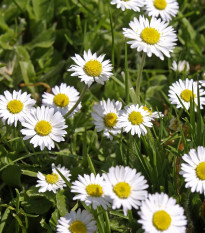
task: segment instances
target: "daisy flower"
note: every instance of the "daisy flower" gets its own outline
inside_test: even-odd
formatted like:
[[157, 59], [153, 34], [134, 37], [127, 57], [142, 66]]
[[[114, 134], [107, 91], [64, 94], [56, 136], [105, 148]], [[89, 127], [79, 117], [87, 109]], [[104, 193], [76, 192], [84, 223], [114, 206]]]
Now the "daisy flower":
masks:
[[94, 233], [97, 229], [95, 220], [94, 220], [92, 215], [86, 210], [81, 211], [81, 209], [78, 209], [77, 212], [73, 211], [72, 211], [65, 216], [60, 218], [58, 221], [57, 228], [57, 233]]
[[21, 133], [26, 136], [22, 140], [26, 140], [31, 138], [30, 143], [32, 143], [35, 147], [40, 146], [41, 151], [42, 150], [46, 147], [50, 150], [55, 147], [54, 142], [55, 141], [57, 142], [64, 141], [64, 137], [67, 132], [64, 129], [68, 127], [65, 124], [65, 120], [61, 114], [62, 113], [58, 112], [54, 113], [54, 108], [51, 108], [43, 106], [41, 107], [37, 107], [36, 109], [32, 109], [29, 114], [25, 117], [25, 122], [22, 122], [22, 126], [26, 128], [25, 129], [21, 129]]
[[76, 64], [77, 65], [71, 65], [70, 69], [67, 70], [69, 71], [73, 71], [75, 72], [70, 75], [73, 76], [78, 76], [81, 80], [81, 82], [83, 82], [89, 86], [95, 81], [98, 83], [102, 84], [109, 79], [112, 74], [112, 65], [110, 64], [110, 60], [103, 60], [105, 56], [106, 55], [101, 55], [97, 57], [96, 53], [92, 54], [90, 49], [89, 48], [88, 52], [84, 51], [83, 59], [80, 55], [76, 54], [75, 53], [75, 57], [72, 57], [72, 58]]
[[158, 111], [153, 112], [150, 110], [151, 109], [146, 106], [143, 106], [143, 110], [147, 111], [149, 114], [149, 115], [153, 121], [155, 118], [159, 118], [165, 116], [160, 112], [156, 112]]
[[15, 127], [17, 126], [17, 122], [20, 121], [20, 122], [24, 121], [25, 116], [29, 113], [30, 109], [33, 107], [36, 102], [36, 101], [30, 98], [31, 94], [27, 94], [27, 92], [21, 93], [21, 89], [20, 91], [15, 91], [14, 89], [13, 93], [11, 93], [8, 91], [4, 91], [4, 95], [0, 95], [0, 119], [1, 117], [3, 122], [5, 122], [7, 119], [7, 124], [12, 126], [13, 122]]
[[85, 174], [84, 176], [79, 175], [77, 181], [73, 182], [71, 188], [71, 192], [78, 193], [73, 199], [74, 200], [78, 200], [84, 201], [87, 206], [92, 205], [92, 206], [95, 210], [97, 207], [97, 206], [101, 206], [105, 209], [110, 205], [109, 200], [110, 202], [110, 198], [105, 196], [104, 193], [104, 182], [103, 177], [102, 177], [98, 174], [95, 176], [92, 172], [90, 176]]
[[170, 129], [174, 131], [179, 131], [182, 125], [182, 122], [180, 121], [178, 121], [178, 119], [174, 117], [169, 121], [169, 126], [168, 124], [169, 129]]
[[103, 131], [104, 129], [103, 135], [112, 140], [113, 138], [111, 134], [116, 135], [120, 133], [121, 132], [121, 128], [118, 125], [118, 118], [122, 107], [122, 103], [121, 102], [112, 100], [112, 102], [109, 98], [106, 103], [106, 100], [100, 101], [100, 103], [93, 106], [93, 111], [91, 114], [94, 120], [95, 127], [97, 130], [97, 132]]
[[108, 173], [107, 174], [103, 174], [103, 176], [105, 180], [105, 188], [104, 190], [106, 195], [110, 197], [113, 201], [112, 206], [113, 209], [117, 209], [121, 207], [122, 206], [123, 207], [124, 215], [126, 216], [128, 211], [129, 209], [130, 211], [133, 206], [136, 210], [141, 203], [141, 201], [145, 199], [147, 195], [147, 191], [144, 189], [148, 188], [147, 182], [144, 178], [140, 173], [136, 173], [136, 169], [131, 169], [130, 167], [126, 166], [127, 167], [121, 166], [115, 166], [117, 167], [112, 167], [110, 168]]
[[139, 8], [144, 6], [144, 1], [142, 0], [112, 0], [111, 3], [113, 5], [117, 4], [117, 8], [121, 8], [124, 12], [126, 8], [127, 9], [133, 10], [137, 12], [141, 11], [139, 10], [141, 9]]
[[172, 233], [186, 233], [186, 226], [187, 222], [186, 218], [184, 214], [184, 209], [177, 204], [175, 199], [169, 197], [167, 194], [163, 193], [159, 194], [160, 193], [157, 193], [153, 194], [149, 194], [148, 198], [144, 201], [142, 203], [139, 213], [138, 213], [141, 219], [137, 221], [142, 225], [142, 227], [145, 233], [157, 233], [161, 232]]
[[[56, 86], [53, 88], [52, 89], [53, 94], [47, 93], [45, 92], [42, 97], [42, 103], [47, 106], [52, 107], [55, 109], [55, 113], [56, 111], [60, 111], [62, 115], [65, 115], [75, 104], [79, 98], [79, 93], [74, 87], [68, 86], [64, 83], [63, 82], [60, 86]], [[80, 103], [71, 114], [70, 117], [75, 113], [79, 111], [81, 107], [81, 103]]]
[[[55, 164], [52, 164], [52, 173], [50, 174], [44, 175], [40, 172], [37, 173], [37, 177], [38, 179], [36, 187], [40, 187], [39, 192], [53, 191], [55, 194], [58, 189], [63, 189], [63, 187], [66, 187], [66, 183], [65, 182], [61, 177], [59, 173], [57, 171], [55, 167]], [[57, 168], [63, 175], [68, 181], [69, 183], [70, 179], [69, 177], [71, 176], [70, 171], [63, 166], [62, 168], [61, 165], [58, 165]]]
[[163, 21], [170, 21], [172, 17], [175, 17], [178, 12], [179, 6], [177, 1], [175, 0], [146, 0], [145, 3], [145, 9], [148, 16], [156, 17], [156, 19], [159, 15], [161, 17]]
[[[169, 90], [169, 94], [168, 94], [171, 104], [176, 104], [177, 106], [175, 107], [180, 108], [184, 108], [177, 97], [178, 94], [178, 96], [184, 105], [187, 110], [190, 108], [190, 102], [191, 98], [194, 98], [194, 102], [197, 106], [198, 105], [197, 88], [197, 82], [194, 82], [193, 79], [189, 80], [190, 79], [187, 79], [183, 81], [180, 78], [179, 81], [177, 81], [170, 86]], [[205, 91], [203, 90], [199, 87], [200, 105], [200, 109], [204, 108], [201, 106], [204, 105], [205, 105], [205, 97], [201, 97], [204, 95], [205, 95]]]
[[187, 188], [191, 188], [191, 192], [196, 192], [194, 191], [205, 194], [205, 147], [199, 146], [198, 146], [197, 150], [193, 149], [190, 150], [189, 154], [184, 154], [182, 158], [183, 159], [183, 163], [181, 165], [181, 170], [180, 174], [184, 177], [186, 183], [185, 187]]
[[151, 57], [153, 53], [154, 54], [162, 60], [164, 60], [164, 55], [168, 57], [170, 57], [170, 53], [173, 49], [176, 44], [177, 43], [175, 43], [177, 39], [176, 34], [172, 26], [168, 26], [168, 23], [161, 21], [161, 19], [157, 19], [153, 17], [152, 17], [150, 21], [146, 18], [143, 17], [145, 16], [140, 16], [138, 21], [138, 19], [134, 17], [134, 20], [129, 23], [129, 25], [131, 29], [127, 28], [123, 28], [123, 33], [126, 38], [130, 39], [132, 39], [126, 43], [131, 44], [131, 49], [137, 48], [138, 52], [142, 51], [146, 53], [147, 53], [148, 57]]
[[143, 109], [143, 106], [139, 107], [138, 103], [137, 105], [133, 105], [125, 107], [125, 110], [123, 111], [122, 112], [118, 119], [119, 125], [119, 127], [122, 127], [124, 132], [129, 132], [130, 130], [132, 135], [137, 134], [139, 138], [141, 134], [144, 135], [148, 132], [147, 131], [146, 127], [152, 127], [152, 123], [151, 122], [152, 118], [150, 117], [150, 113], [146, 110]]
[[183, 71], [188, 73], [190, 69], [189, 63], [187, 61], [183, 60], [184, 61], [179, 61], [177, 65], [176, 61], [173, 61], [171, 69], [176, 72], [182, 73]]

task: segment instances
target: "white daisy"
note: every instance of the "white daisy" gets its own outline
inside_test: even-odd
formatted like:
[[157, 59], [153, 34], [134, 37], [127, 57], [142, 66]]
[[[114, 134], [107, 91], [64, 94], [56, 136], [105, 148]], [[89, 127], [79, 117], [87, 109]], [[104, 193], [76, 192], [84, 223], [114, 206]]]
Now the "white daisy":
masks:
[[112, 135], [116, 135], [120, 133], [121, 132], [121, 128], [118, 125], [118, 118], [122, 107], [122, 103], [121, 102], [112, 100], [112, 102], [109, 98], [106, 103], [106, 100], [100, 101], [100, 103], [93, 106], [93, 110], [92, 114], [91, 114], [94, 120], [95, 127], [97, 130], [97, 132], [103, 131], [104, 129], [103, 135], [112, 140], [113, 139]]
[[133, 10], [137, 12], [141, 11], [139, 10], [141, 9], [139, 8], [144, 6], [144, 1], [142, 0], [112, 0], [111, 3], [113, 5], [117, 4], [117, 8], [121, 8], [124, 12], [126, 8], [127, 9]]
[[109, 79], [112, 74], [112, 65], [110, 64], [110, 60], [107, 60], [103, 61], [105, 55], [101, 55], [97, 57], [96, 53], [92, 54], [90, 49], [89, 48], [88, 52], [84, 51], [83, 59], [80, 55], [76, 54], [75, 53], [75, 57], [72, 57], [72, 58], [76, 64], [77, 65], [71, 65], [70, 69], [67, 70], [69, 71], [73, 71], [75, 72], [70, 75], [73, 76], [78, 76], [81, 80], [83, 82], [89, 86], [95, 81], [98, 83], [102, 84]]
[[187, 61], [183, 60], [184, 61], [179, 61], [177, 65], [176, 61], [173, 61], [171, 69], [176, 72], [182, 73], [183, 71], [188, 73], [190, 69], [189, 63]]
[[168, 196], [168, 195], [164, 193], [158, 194], [160, 193], [156, 193], [154, 194], [149, 194], [148, 198], [144, 201], [143, 201], [139, 212], [140, 220], [137, 221], [141, 224], [142, 224], [142, 227], [145, 233], [157, 233], [161, 232], [172, 233], [186, 233], [186, 226], [187, 222], [186, 218], [184, 214], [184, 209], [177, 204], [176, 205], [176, 200]]
[[141, 203], [141, 201], [145, 199], [147, 195], [147, 191], [144, 189], [148, 188], [147, 182], [144, 178], [140, 173], [136, 173], [136, 169], [131, 169], [130, 167], [126, 166], [127, 167], [121, 166], [115, 166], [117, 167], [112, 167], [110, 168], [108, 173], [107, 174], [103, 174], [105, 181], [105, 188], [104, 190], [106, 195], [110, 197], [113, 201], [112, 208], [114, 209], [118, 208], [123, 207], [124, 215], [127, 215], [128, 210], [130, 210], [133, 206], [136, 210]]
[[[191, 98], [194, 98], [194, 102], [197, 106], [198, 105], [197, 88], [197, 82], [194, 82], [193, 79], [189, 80], [190, 79], [187, 79], [183, 81], [180, 78], [179, 81], [177, 81], [170, 86], [169, 90], [169, 94], [168, 94], [171, 104], [176, 104], [177, 106], [175, 107], [180, 108], [184, 108], [177, 97], [178, 94], [178, 96], [184, 105], [187, 110], [188, 110], [190, 106], [190, 102]], [[200, 105], [200, 109], [204, 108], [201, 106], [204, 105], [205, 105], [205, 97], [201, 97], [204, 95], [205, 95], [205, 91], [203, 90], [199, 87]]]
[[[58, 189], [63, 189], [63, 187], [66, 187], [66, 183], [65, 182], [61, 177], [59, 173], [57, 171], [55, 167], [55, 164], [52, 164], [52, 173], [50, 174], [44, 175], [40, 172], [36, 173], [39, 180], [38, 179], [36, 187], [40, 187], [39, 192], [53, 191], [55, 194]], [[70, 179], [69, 177], [71, 176], [70, 171], [63, 166], [62, 168], [61, 165], [58, 165], [57, 168], [68, 181], [69, 183]]]
[[119, 125], [119, 127], [122, 127], [124, 132], [129, 132], [130, 130], [132, 135], [137, 134], [139, 138], [141, 134], [144, 135], [148, 132], [147, 131], [146, 127], [152, 127], [152, 123], [151, 122], [152, 118], [150, 117], [150, 113], [146, 110], [143, 109], [143, 106], [139, 107], [138, 103], [137, 105], [126, 106], [124, 111], [122, 111], [122, 112], [118, 119]]
[[21, 94], [21, 90], [19, 91], [15, 91], [14, 89], [13, 93], [11, 93], [8, 91], [4, 91], [4, 95], [0, 95], [0, 119], [1, 117], [3, 122], [5, 122], [7, 119], [7, 124], [12, 125], [14, 122], [15, 127], [17, 126], [17, 122], [20, 121], [20, 122], [24, 121], [24, 117], [28, 114], [30, 110], [34, 105], [37, 102], [29, 97], [32, 96], [26, 92], [25, 92]]
[[161, 19], [157, 19], [153, 17], [152, 17], [150, 21], [146, 18], [143, 17], [145, 16], [140, 16], [138, 21], [138, 19], [134, 17], [134, 20], [129, 23], [130, 28], [132, 29], [127, 28], [123, 28], [124, 33], [123, 31], [124, 36], [132, 40], [126, 43], [131, 44], [131, 48], [137, 48], [137, 52], [143, 51], [150, 57], [154, 54], [162, 60], [164, 60], [164, 55], [168, 57], [170, 57], [170, 52], [172, 52], [177, 40], [176, 34], [172, 26], [168, 26], [168, 23], [161, 21]]
[[[74, 87], [68, 86], [64, 83], [63, 82], [60, 86], [56, 86], [53, 88], [52, 89], [53, 94], [47, 93], [45, 92], [42, 96], [42, 103], [47, 106], [52, 107], [55, 109], [55, 113], [56, 111], [60, 111], [62, 115], [65, 115], [75, 104], [79, 98], [79, 93]], [[70, 117], [75, 113], [79, 111], [81, 107], [81, 103], [80, 103], [71, 114]]]
[[25, 129], [21, 129], [21, 133], [26, 136], [22, 140], [26, 140], [31, 138], [30, 143], [32, 143], [35, 147], [40, 146], [41, 151], [42, 150], [46, 147], [50, 150], [55, 147], [54, 142], [55, 141], [57, 142], [64, 141], [64, 137], [67, 132], [64, 129], [68, 127], [65, 124], [65, 120], [61, 114], [62, 113], [58, 112], [54, 113], [54, 108], [51, 108], [43, 106], [41, 107], [37, 107], [37, 109], [32, 109], [29, 114], [25, 117], [25, 122], [22, 122], [22, 126], [26, 128]]
[[159, 15], [161, 17], [163, 21], [170, 21], [172, 17], [175, 17], [178, 12], [179, 6], [177, 1], [175, 0], [146, 0], [145, 3], [145, 9], [148, 16], [156, 17], [156, 19]]
[[143, 106], [143, 110], [147, 111], [149, 114], [149, 115], [153, 121], [155, 118], [162, 118], [164, 115], [160, 112], [156, 112], [158, 111], [153, 112], [150, 110], [151, 109], [146, 106]]
[[60, 218], [58, 221], [57, 228], [57, 233], [94, 233], [97, 229], [95, 220], [94, 220], [92, 215], [86, 210], [81, 211], [81, 209], [78, 209], [77, 212], [73, 211], [72, 211], [65, 216]]
[[78, 193], [73, 199], [74, 200], [78, 200], [84, 201], [87, 206], [92, 205], [92, 206], [95, 210], [97, 207], [97, 206], [101, 206], [105, 209], [110, 205], [109, 200], [110, 202], [110, 198], [104, 195], [104, 182], [103, 177], [102, 177], [98, 174], [95, 176], [92, 172], [90, 176], [85, 174], [84, 177], [80, 175], [78, 176], [78, 180], [72, 183], [71, 190], [71, 192]]
[[184, 154], [182, 158], [184, 161], [181, 165], [181, 170], [180, 174], [184, 177], [186, 183], [185, 187], [187, 188], [191, 188], [191, 192], [196, 192], [194, 191], [205, 194], [205, 147], [199, 146], [198, 146], [197, 150], [193, 149], [190, 150], [189, 154]]

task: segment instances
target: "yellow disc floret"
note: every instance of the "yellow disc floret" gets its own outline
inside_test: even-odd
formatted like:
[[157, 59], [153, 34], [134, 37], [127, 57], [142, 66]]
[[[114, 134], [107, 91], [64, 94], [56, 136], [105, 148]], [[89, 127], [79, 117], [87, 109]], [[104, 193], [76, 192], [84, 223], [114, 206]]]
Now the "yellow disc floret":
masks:
[[10, 112], [10, 113], [15, 114], [16, 114], [22, 111], [23, 107], [23, 103], [19, 100], [12, 100], [8, 103], [7, 108]]
[[155, 0], [154, 2], [154, 6], [159, 10], [164, 10], [166, 8], [167, 4], [166, 0]]
[[42, 120], [38, 122], [35, 127], [35, 131], [38, 132], [36, 133], [42, 136], [46, 136], [47, 135], [51, 132], [52, 128], [51, 124], [47, 121], [43, 120]]
[[64, 107], [68, 105], [69, 103], [69, 99], [67, 95], [60, 93], [56, 95], [55, 95], [53, 99], [53, 101], [56, 105], [60, 107]]
[[100, 76], [101, 72], [102, 74], [102, 64], [97, 60], [92, 60], [88, 61], [84, 66], [83, 69], [85, 73], [89, 76], [93, 77], [97, 77]]
[[117, 115], [114, 113], [108, 113], [104, 118], [105, 125], [110, 128], [114, 127], [116, 125], [117, 121]]
[[128, 183], [124, 182], [120, 182], [118, 183], [114, 186], [113, 190], [118, 197], [122, 199], [125, 199], [129, 197], [131, 192], [131, 187]]
[[76, 220], [77, 221], [73, 221], [69, 229], [72, 233], [87, 233], [87, 230], [85, 224], [83, 222]]
[[160, 37], [160, 33], [154, 28], [151, 28], [147, 27], [142, 30], [144, 31], [142, 31], [140, 36], [143, 41], [148, 44], [154, 45], [155, 44], [159, 41]]
[[46, 175], [46, 178], [45, 178], [47, 182], [47, 183], [52, 184], [58, 183], [56, 182], [60, 179], [59, 178], [58, 174], [54, 173], [53, 173], [51, 174]]
[[186, 102], [190, 102], [190, 99], [194, 97], [195, 99], [195, 94], [192, 93], [194, 92], [190, 91], [192, 90], [186, 89], [182, 91], [180, 95], [182, 99]]
[[103, 190], [101, 186], [97, 184], [89, 184], [86, 188], [87, 194], [91, 196], [98, 197], [102, 196], [103, 194]]
[[134, 111], [129, 114], [128, 119], [133, 125], [141, 125], [139, 124], [143, 123], [143, 117], [141, 113], [139, 112]]
[[200, 162], [196, 169], [196, 173], [198, 178], [202, 180], [205, 180], [205, 162], [201, 162], [201, 164]]
[[169, 227], [171, 223], [171, 218], [169, 214], [165, 211], [164, 210], [160, 210], [160, 211], [155, 212], [153, 216], [153, 223], [156, 228], [161, 231], [167, 230]]
[[152, 111], [148, 108], [149, 107], [143, 106], [143, 110], [148, 111], [149, 115], [152, 115]]

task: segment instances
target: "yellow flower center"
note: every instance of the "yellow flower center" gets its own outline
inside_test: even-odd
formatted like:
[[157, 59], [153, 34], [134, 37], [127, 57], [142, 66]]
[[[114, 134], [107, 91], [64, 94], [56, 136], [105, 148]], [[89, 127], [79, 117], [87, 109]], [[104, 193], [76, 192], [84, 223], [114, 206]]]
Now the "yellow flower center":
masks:
[[205, 162], [201, 162], [201, 164], [200, 162], [196, 169], [196, 173], [199, 179], [204, 180], [205, 180]]
[[103, 191], [101, 186], [97, 184], [98, 185], [94, 184], [89, 184], [86, 188], [87, 194], [91, 196], [98, 197], [102, 196], [103, 195]]
[[56, 182], [60, 179], [59, 178], [58, 174], [54, 173], [53, 173], [51, 174], [46, 175], [46, 178], [45, 178], [47, 182], [47, 183], [52, 184], [58, 183]]
[[85, 64], [83, 69], [85, 73], [89, 76], [93, 77], [97, 77], [101, 74], [102, 70], [102, 65], [99, 61], [95, 60], [91, 60], [89, 61]]
[[162, 210], [160, 211], [158, 211], [154, 213], [153, 218], [153, 223], [154, 225], [158, 230], [163, 231], [168, 229], [171, 223], [171, 218], [170, 216], [166, 211]]
[[140, 112], [139, 112], [134, 111], [130, 113], [128, 119], [133, 125], [141, 125], [139, 124], [143, 123], [143, 117]]
[[111, 128], [115, 126], [117, 122], [117, 115], [114, 113], [109, 113], [105, 116], [104, 121], [106, 126]]
[[164, 10], [166, 8], [167, 4], [166, 0], [155, 0], [154, 2], [154, 6], [159, 10]]
[[38, 122], [35, 127], [35, 131], [40, 135], [42, 136], [46, 136], [47, 135], [51, 132], [52, 128], [51, 124], [47, 121], [43, 120], [42, 120]]
[[19, 100], [12, 100], [8, 103], [7, 108], [12, 114], [15, 114], [21, 112], [23, 108], [23, 103]]
[[72, 233], [87, 233], [87, 230], [85, 224], [83, 222], [76, 220], [77, 221], [73, 221], [69, 229]]
[[122, 199], [124, 199], [128, 198], [131, 192], [131, 187], [128, 183], [124, 182], [120, 182], [118, 183], [114, 186], [113, 190], [118, 197]]
[[143, 106], [143, 109], [146, 111], [148, 111], [149, 115], [152, 115], [152, 111], [148, 108], [149, 107]]
[[142, 40], [148, 44], [152, 44], [151, 45], [155, 44], [159, 41], [160, 37], [160, 33], [154, 28], [151, 28], [147, 27], [145, 28], [144, 28], [140, 35]]
[[194, 97], [195, 99], [195, 94], [192, 94], [194, 93], [190, 90], [186, 89], [182, 91], [180, 95], [182, 99], [186, 102], [190, 102], [190, 99]]
[[59, 93], [60, 94], [55, 95], [54, 100], [53, 98], [54, 103], [58, 106], [63, 107], [67, 106], [69, 103], [69, 99], [67, 95]]

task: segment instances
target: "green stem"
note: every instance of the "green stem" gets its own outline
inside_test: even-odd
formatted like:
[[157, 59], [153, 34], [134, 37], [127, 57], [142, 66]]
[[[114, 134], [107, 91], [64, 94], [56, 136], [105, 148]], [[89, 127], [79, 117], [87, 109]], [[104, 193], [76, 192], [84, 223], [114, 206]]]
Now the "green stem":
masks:
[[83, 89], [79, 98], [75, 104], [64, 116], [65, 118], [69, 116], [76, 108], [83, 98], [87, 89], [88, 89], [88, 87], [86, 84], [83, 88]]
[[125, 89], [126, 103], [128, 106], [129, 102], [129, 79], [128, 68], [128, 64], [127, 60], [128, 62], [127, 55], [127, 44], [125, 40]]
[[114, 38], [115, 40], [114, 35], [113, 23], [112, 16], [110, 8], [109, 9], [109, 13], [110, 23], [112, 38], [112, 59], [113, 71], [114, 69], [114, 48], [115, 50], [114, 45]]
[[145, 63], [146, 53], [143, 52], [143, 53], [140, 64], [138, 70], [138, 76], [136, 82], [136, 92], [137, 98], [137, 102], [140, 106], [140, 87], [142, 75], [143, 68]]
[[107, 210], [104, 214], [106, 225], [106, 233], [110, 233], [111, 231], [110, 227], [110, 223], [108, 213], [108, 212]]

